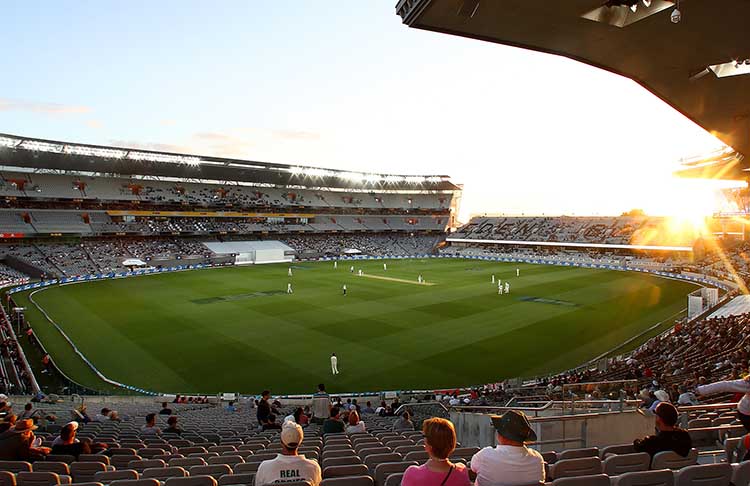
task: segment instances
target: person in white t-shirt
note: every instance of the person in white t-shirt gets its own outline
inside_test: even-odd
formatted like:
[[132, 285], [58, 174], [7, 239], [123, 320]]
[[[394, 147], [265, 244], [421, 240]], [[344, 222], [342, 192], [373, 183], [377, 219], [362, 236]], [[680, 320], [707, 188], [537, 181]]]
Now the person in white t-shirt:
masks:
[[337, 358], [335, 354], [336, 353], [333, 353], [330, 358], [332, 373], [333, 375], [339, 374], [339, 372], [337, 368]]
[[524, 413], [511, 410], [500, 416], [491, 416], [492, 422], [497, 432], [498, 445], [494, 447], [485, 447], [473, 456], [470, 463], [471, 470], [476, 477], [476, 486], [522, 486], [534, 484], [544, 484], [545, 480], [544, 460], [539, 452], [526, 447], [525, 443], [536, 441], [536, 435]]
[[737, 415], [740, 422], [749, 433], [750, 431], [750, 376], [743, 379], [716, 382], [710, 384], [698, 386], [695, 390], [699, 396], [706, 396], [721, 393], [744, 393], [744, 395], [737, 404]]
[[258, 468], [255, 479], [255, 485], [260, 486], [277, 483], [300, 481], [309, 481], [313, 486], [317, 486], [322, 482], [321, 468], [316, 461], [306, 459], [304, 455], [298, 454], [298, 448], [302, 444], [304, 436], [303, 429], [299, 424], [292, 422], [285, 422], [280, 435], [282, 451], [276, 458], [262, 462]]

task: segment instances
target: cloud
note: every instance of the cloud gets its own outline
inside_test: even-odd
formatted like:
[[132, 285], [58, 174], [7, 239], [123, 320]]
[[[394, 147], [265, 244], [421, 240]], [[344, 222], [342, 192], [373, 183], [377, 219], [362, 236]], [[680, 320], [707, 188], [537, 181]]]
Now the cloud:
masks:
[[22, 111], [60, 116], [61, 115], [76, 115], [88, 113], [92, 111], [90, 107], [77, 105], [67, 105], [55, 103], [23, 101], [4, 98], [0, 98], [0, 111]]
[[186, 154], [194, 154], [194, 150], [193, 147], [181, 145], [158, 143], [145, 143], [129, 140], [110, 140], [109, 143], [113, 146], [117, 147], [164, 152], [170, 152]]
[[220, 157], [245, 157], [251, 149], [255, 146], [254, 142], [244, 137], [227, 133], [209, 132], [199, 132], [191, 135], [191, 143], [198, 151]]
[[272, 130], [271, 132], [274, 137], [283, 139], [288, 140], [318, 140], [321, 138], [319, 133], [315, 132], [308, 131], [292, 130]]

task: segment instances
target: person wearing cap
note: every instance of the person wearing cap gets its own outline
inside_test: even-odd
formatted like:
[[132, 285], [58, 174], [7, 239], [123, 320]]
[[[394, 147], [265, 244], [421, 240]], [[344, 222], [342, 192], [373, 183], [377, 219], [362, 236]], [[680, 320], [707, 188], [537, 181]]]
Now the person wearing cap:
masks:
[[79, 423], [75, 421], [71, 421], [64, 426], [60, 431], [60, 435], [53, 441], [52, 448], [52, 454], [71, 455], [77, 459], [82, 454], [91, 454], [92, 452], [90, 444], [88, 441], [80, 441], [76, 438], [76, 434], [79, 427]]
[[283, 427], [280, 436], [282, 451], [276, 458], [262, 462], [258, 468], [255, 479], [255, 486], [261, 486], [276, 483], [303, 481], [308, 481], [314, 486], [318, 486], [322, 480], [321, 469], [318, 462], [306, 459], [304, 455], [298, 454], [298, 448], [302, 444], [304, 437], [303, 429], [300, 425], [293, 422], [286, 422]]
[[491, 416], [492, 424], [496, 430], [497, 446], [484, 448], [475, 454], [470, 461], [471, 472], [476, 476], [476, 486], [516, 486], [536, 484], [544, 484], [545, 478], [544, 461], [540, 453], [524, 445], [536, 440], [536, 435], [527, 418], [522, 412], [511, 410], [500, 416]]
[[41, 459], [49, 453], [51, 449], [44, 447], [33, 447], [35, 436], [33, 432], [37, 428], [31, 419], [17, 420], [14, 427], [0, 434], [0, 460], [23, 461], [32, 461], [36, 459]]
[[401, 486], [470, 486], [471, 482], [467, 468], [462, 463], [454, 464], [448, 458], [455, 449], [457, 443], [455, 430], [453, 425], [450, 421], [440, 418], [431, 418], [423, 422], [422, 431], [424, 435], [424, 448], [429, 457], [426, 463], [420, 466], [408, 466], [401, 481]]
[[654, 413], [657, 406], [661, 403], [670, 403], [670, 397], [667, 391], [661, 389], [653, 392], [655, 399], [649, 408], [650, 412]]
[[678, 419], [678, 411], [670, 402], [661, 402], [656, 407], [654, 411], [657, 434], [646, 437], [642, 439], [636, 439], [633, 444], [636, 452], [647, 452], [652, 456], [659, 452], [666, 451], [673, 451], [686, 458], [692, 448], [692, 441], [688, 432], [676, 426]]

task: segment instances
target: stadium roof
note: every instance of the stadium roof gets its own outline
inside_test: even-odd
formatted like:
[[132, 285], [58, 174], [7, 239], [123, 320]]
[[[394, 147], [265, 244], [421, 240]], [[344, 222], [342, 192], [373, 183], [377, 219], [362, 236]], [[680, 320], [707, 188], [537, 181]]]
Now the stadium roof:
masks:
[[[677, 23], [671, 22], [675, 5], [674, 1], [609, 0], [400, 0], [396, 8], [404, 23], [412, 27], [478, 39], [568, 57], [631, 78], [745, 156], [746, 166], [750, 150], [750, 6], [749, 0], [681, 0], [679, 7], [682, 19]], [[653, 130], [661, 127], [617, 126], [615, 121], [612, 131], [626, 133], [635, 130]], [[613, 108], [617, 106], [617, 93], [612, 93]], [[550, 83], [554, 83], [554, 73], [549, 74]], [[628, 7], [637, 4], [635, 13]]]
[[445, 175], [405, 175], [353, 172], [312, 167], [154, 151], [138, 149], [73, 143], [23, 137], [0, 133], [0, 165], [40, 170], [74, 171], [136, 176], [172, 177], [190, 179], [245, 182], [289, 186], [320, 187], [355, 189], [366, 191], [391, 190], [461, 190]]

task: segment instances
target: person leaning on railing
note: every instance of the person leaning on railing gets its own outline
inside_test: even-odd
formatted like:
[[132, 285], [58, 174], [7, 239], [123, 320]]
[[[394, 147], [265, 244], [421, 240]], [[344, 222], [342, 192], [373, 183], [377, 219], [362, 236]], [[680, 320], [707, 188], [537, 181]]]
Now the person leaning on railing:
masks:
[[703, 396], [724, 393], [742, 393], [744, 394], [737, 404], [737, 412], [738, 418], [747, 431], [750, 432], [750, 375], [742, 379], [717, 382], [699, 386], [695, 389], [698, 395]]

